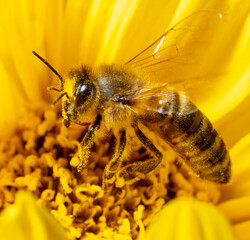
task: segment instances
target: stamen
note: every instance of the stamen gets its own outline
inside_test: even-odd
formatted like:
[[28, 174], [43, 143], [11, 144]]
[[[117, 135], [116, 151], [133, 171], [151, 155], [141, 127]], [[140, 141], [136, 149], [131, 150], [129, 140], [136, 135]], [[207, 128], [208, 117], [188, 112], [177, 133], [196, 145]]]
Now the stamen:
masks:
[[[104, 230], [106, 239], [116, 239], [120, 237], [124, 239], [134, 239], [142, 237], [146, 228], [165, 203], [174, 198], [183, 196], [195, 198], [215, 204], [220, 199], [220, 191], [218, 185], [202, 181], [189, 174], [184, 166], [176, 165], [179, 158], [158, 136], [150, 135], [151, 139], [160, 149], [164, 149], [164, 158], [162, 163], [156, 171], [146, 177], [135, 182], [126, 182], [117, 174], [117, 179], [112, 187], [112, 192], [104, 192], [101, 186], [104, 169], [106, 164], [113, 155], [115, 144], [114, 137], [107, 134], [105, 141], [96, 141], [94, 146], [91, 150], [91, 161], [80, 174], [76, 171], [79, 164], [79, 151], [78, 147], [83, 136], [86, 131], [85, 127], [73, 127], [66, 130], [62, 126], [61, 115], [52, 110], [46, 105], [32, 103], [22, 110], [16, 130], [6, 135], [5, 139], [0, 144], [0, 161], [1, 167], [0, 182], [1, 188], [0, 193], [0, 207], [2, 211], [14, 201], [16, 192], [21, 189], [31, 192], [39, 198], [39, 202], [47, 206], [53, 215], [66, 229], [72, 239], [83, 239], [93, 235], [93, 230], [96, 237], [102, 239]], [[150, 157], [149, 152], [135, 139], [131, 133], [131, 139], [134, 144], [127, 145], [131, 158], [124, 161], [125, 165], [137, 162], [138, 163]], [[109, 225], [111, 221], [115, 223], [114, 227]], [[61, 92], [60, 97], [68, 94]]]

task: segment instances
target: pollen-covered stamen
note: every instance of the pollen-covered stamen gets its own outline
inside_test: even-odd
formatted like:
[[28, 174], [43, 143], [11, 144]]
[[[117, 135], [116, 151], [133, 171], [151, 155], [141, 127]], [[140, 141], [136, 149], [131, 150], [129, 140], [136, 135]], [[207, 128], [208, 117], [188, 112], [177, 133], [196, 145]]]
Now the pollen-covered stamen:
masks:
[[[116, 234], [122, 234], [128, 239], [132, 239], [131, 236], [137, 237], [150, 223], [162, 206], [173, 198], [183, 196], [190, 196], [209, 202], [216, 203], [220, 195], [218, 186], [207, 182], [202, 182], [191, 176], [180, 165], [176, 165], [177, 158], [157, 136], [154, 143], [166, 152], [162, 165], [153, 173], [145, 179], [141, 179], [135, 183], [130, 182], [124, 186], [125, 180], [118, 175], [111, 192], [104, 193], [101, 187], [103, 174], [107, 161], [113, 156], [114, 140], [110, 139], [105, 142], [92, 139], [93, 130], [98, 130], [98, 123], [91, 128], [91, 133], [85, 133], [87, 146], [82, 153], [83, 162], [79, 162], [78, 144], [87, 128], [80, 128], [61, 129], [61, 116], [51, 109], [44, 112], [44, 108], [50, 108], [41, 104], [34, 106], [32, 102], [22, 114], [16, 131], [7, 135], [2, 144], [0, 150], [2, 169], [7, 169], [1, 172], [0, 180], [2, 187], [0, 197], [0, 208], [4, 209], [12, 203], [16, 193], [20, 188], [33, 193], [49, 208], [53, 215], [66, 229], [69, 233], [79, 231], [79, 239], [93, 233], [93, 226], [97, 237], [103, 236], [103, 228], [112, 237], [108, 239], [115, 239]], [[143, 162], [148, 156], [148, 152], [135, 142], [131, 154], [131, 158], [122, 162], [127, 166], [133, 163]], [[111, 220], [117, 223], [117, 228], [111, 228], [109, 224]], [[86, 170], [79, 173], [75, 170], [80, 170], [86, 165]], [[88, 154], [91, 154], [90, 163], [87, 165]], [[69, 111], [73, 110], [67, 100], [63, 104], [68, 103]], [[102, 222], [96, 221], [96, 217], [103, 218]], [[117, 229], [122, 229], [121, 233], [117, 233]], [[61, 212], [60, 209], [66, 209], [66, 212]], [[68, 121], [66, 114], [62, 116]], [[99, 115], [97, 120], [102, 121]], [[141, 225], [138, 229], [138, 221]], [[128, 141], [127, 147], [131, 146]], [[90, 220], [94, 223], [89, 225]], [[93, 215], [96, 211], [98, 215]], [[130, 137], [126, 140], [130, 141]]]

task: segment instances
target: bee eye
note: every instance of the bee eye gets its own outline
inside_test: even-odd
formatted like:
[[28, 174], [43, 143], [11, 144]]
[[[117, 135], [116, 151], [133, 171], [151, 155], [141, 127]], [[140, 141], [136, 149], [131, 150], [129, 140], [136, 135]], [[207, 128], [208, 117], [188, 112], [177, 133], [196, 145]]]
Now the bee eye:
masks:
[[93, 86], [88, 84], [79, 84], [76, 91], [75, 102], [75, 106], [78, 107], [83, 107], [82, 105], [91, 97], [93, 89]]

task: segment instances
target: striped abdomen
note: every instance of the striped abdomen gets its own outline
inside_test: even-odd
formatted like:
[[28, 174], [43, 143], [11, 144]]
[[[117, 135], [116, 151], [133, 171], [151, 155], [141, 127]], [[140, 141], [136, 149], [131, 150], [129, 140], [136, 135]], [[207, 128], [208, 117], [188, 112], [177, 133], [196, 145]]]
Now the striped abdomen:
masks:
[[155, 132], [171, 146], [184, 160], [191, 169], [203, 179], [220, 183], [227, 183], [230, 178], [231, 166], [229, 154], [222, 139], [212, 125], [206, 116], [190, 101], [186, 97], [183, 93], [169, 92], [164, 100], [164, 104], [158, 104], [156, 112], [149, 111], [146, 116], [142, 118], [143, 123], [151, 130]]

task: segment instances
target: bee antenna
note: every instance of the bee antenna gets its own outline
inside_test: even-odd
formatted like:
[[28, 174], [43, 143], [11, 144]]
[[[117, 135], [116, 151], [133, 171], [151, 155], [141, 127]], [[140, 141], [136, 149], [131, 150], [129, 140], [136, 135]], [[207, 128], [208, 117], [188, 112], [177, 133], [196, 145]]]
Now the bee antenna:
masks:
[[50, 64], [37, 53], [34, 51], [31, 52], [38, 58], [46, 65], [51, 69], [56, 76], [58, 76], [59, 79], [61, 83], [61, 87], [63, 90], [64, 82], [64, 81], [62, 77]]

